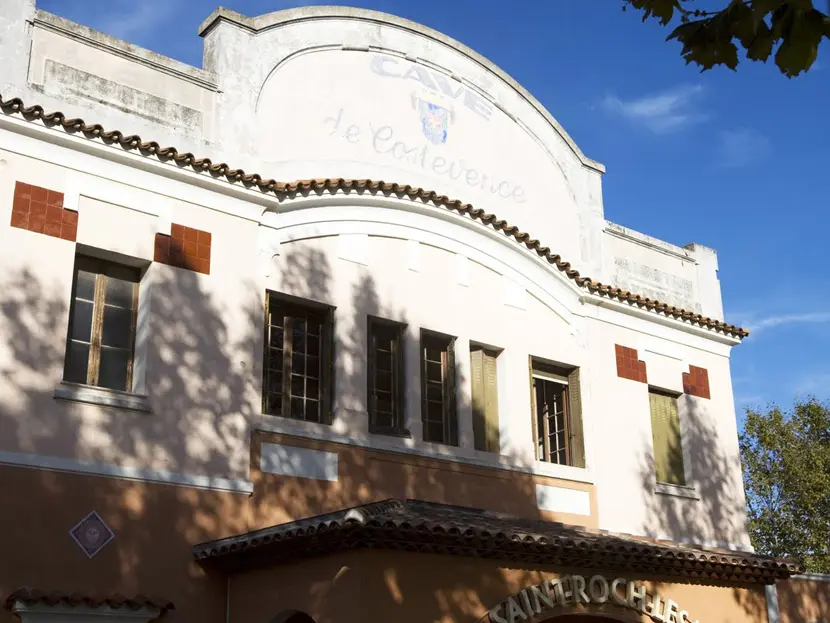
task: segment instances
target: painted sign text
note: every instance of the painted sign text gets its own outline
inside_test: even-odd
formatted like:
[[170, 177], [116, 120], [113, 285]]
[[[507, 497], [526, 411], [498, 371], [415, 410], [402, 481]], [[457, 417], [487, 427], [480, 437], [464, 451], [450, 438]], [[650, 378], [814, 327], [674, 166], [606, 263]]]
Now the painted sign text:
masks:
[[583, 604], [610, 604], [637, 611], [649, 615], [652, 620], [662, 623], [700, 623], [697, 621], [690, 621], [688, 611], [680, 609], [679, 605], [671, 599], [664, 599], [656, 593], [649, 595], [646, 586], [642, 583], [620, 578], [610, 580], [600, 575], [594, 575], [589, 578], [579, 575], [572, 575], [549, 580], [537, 585], [531, 586], [495, 606], [488, 613], [489, 623], [515, 623], [532, 619], [543, 612], [558, 607]]

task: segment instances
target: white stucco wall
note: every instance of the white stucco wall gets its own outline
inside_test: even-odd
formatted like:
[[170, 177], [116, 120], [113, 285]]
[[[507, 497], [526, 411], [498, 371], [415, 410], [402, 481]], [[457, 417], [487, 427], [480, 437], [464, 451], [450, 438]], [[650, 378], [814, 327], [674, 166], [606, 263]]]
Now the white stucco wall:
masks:
[[[589, 294], [514, 239], [429, 201], [374, 194], [322, 194], [285, 200], [113, 146], [7, 115], [0, 120], [0, 333], [7, 342], [0, 350], [0, 459], [23, 462], [39, 457], [117, 466], [143, 474], [176, 474], [243, 489], [248, 475], [248, 436], [259, 428], [521, 470], [596, 484], [601, 529], [741, 546], [747, 545], [729, 364], [730, 337]], [[307, 9], [249, 19], [224, 11], [205, 23], [205, 70], [191, 69], [39, 13], [27, 32], [35, 32], [28, 79], [13, 85], [25, 98], [130, 132], [276, 178], [365, 177], [422, 186], [495, 213], [538, 238], [584, 274], [631, 289], [718, 318], [722, 317], [715, 252], [702, 247], [679, 248], [609, 224], [603, 217], [599, 165], [585, 157], [537, 101], [486, 60], [441, 34], [396, 18], [352, 10]], [[132, 262], [146, 271], [140, 288], [149, 339], [142, 351], [143, 386], [153, 411], [146, 413], [54, 399], [61, 380], [75, 244], [9, 227], [13, 186], [18, 180], [66, 193], [66, 206], [79, 211], [78, 248]], [[335, 421], [330, 428], [261, 415], [263, 293], [271, 288], [336, 306], [337, 359]], [[529, 355], [580, 367], [587, 467], [580, 469], [537, 463], [533, 458], [527, 362]], [[690, 489], [672, 494], [654, 491], [647, 385], [617, 378], [614, 344], [637, 349], [653, 385], [682, 392], [682, 374], [693, 364], [708, 369], [712, 399], [684, 398], [681, 413]], [[365, 314], [388, 317], [407, 323], [407, 415], [412, 440], [369, 436], [366, 415]], [[421, 442], [417, 339], [420, 327], [457, 336], [460, 448], [450, 448]], [[473, 450], [468, 366], [470, 342], [500, 348], [498, 379], [502, 451], [499, 457]], [[213, 233], [210, 276], [152, 263], [154, 232], [168, 233], [173, 222]], [[420, 99], [453, 109], [445, 140], [432, 142], [421, 126]], [[114, 84], [102, 97], [82, 98], [66, 81], [76, 71]], [[14, 0], [20, 20], [31, 4]], [[171, 112], [181, 124], [146, 113]], [[2, 53], [23, 39], [4, 38]], [[9, 69], [3, 79], [22, 80]]]

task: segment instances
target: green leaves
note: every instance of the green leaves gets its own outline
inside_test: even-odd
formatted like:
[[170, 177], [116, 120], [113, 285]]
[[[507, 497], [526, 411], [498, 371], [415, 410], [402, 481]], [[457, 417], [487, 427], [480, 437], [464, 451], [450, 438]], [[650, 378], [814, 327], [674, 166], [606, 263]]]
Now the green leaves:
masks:
[[826, 572], [830, 571], [830, 459], [830, 408], [812, 399], [795, 405], [792, 412], [784, 414], [776, 406], [765, 412], [747, 411], [744, 429], [740, 436], [740, 446], [746, 491], [750, 534], [754, 547], [760, 552], [776, 556], [793, 556], [804, 560], [809, 572]]
[[739, 45], [749, 60], [766, 62], [778, 45], [774, 60], [781, 73], [788, 77], [794, 77], [809, 69], [816, 60], [822, 38], [830, 38], [830, 17], [815, 8], [812, 0], [729, 0], [723, 9], [716, 11], [705, 11], [686, 8], [694, 0], [623, 0], [623, 8], [630, 6], [643, 12], [643, 21], [653, 17], [663, 25], [668, 25], [677, 15], [681, 20], [668, 37], [668, 41], [675, 39], [682, 44], [681, 54], [687, 63], [694, 63], [704, 71], [723, 64], [735, 71], [739, 62]]

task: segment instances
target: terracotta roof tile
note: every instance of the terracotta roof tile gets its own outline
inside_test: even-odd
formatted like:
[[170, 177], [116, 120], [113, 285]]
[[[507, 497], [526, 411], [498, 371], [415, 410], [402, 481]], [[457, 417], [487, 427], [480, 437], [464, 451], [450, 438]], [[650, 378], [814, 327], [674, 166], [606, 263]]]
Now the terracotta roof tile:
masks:
[[803, 566], [796, 560], [767, 557], [745, 552], [708, 548], [589, 529], [559, 523], [526, 519], [489, 511], [414, 500], [389, 499], [197, 545], [193, 550], [194, 557], [203, 564], [217, 566], [227, 571], [270, 565], [294, 559], [352, 549], [367, 548], [422, 552], [513, 561], [522, 563], [636, 572], [646, 575], [658, 575], [687, 581], [768, 584], [804, 571]]
[[27, 605], [40, 604], [55, 606], [63, 604], [70, 606], [84, 606], [93, 608], [107, 606], [114, 609], [120, 609], [137, 610], [143, 608], [157, 608], [161, 615], [168, 610], [174, 609], [173, 603], [167, 600], [153, 599], [140, 595], [129, 598], [116, 593], [102, 596], [92, 596], [80, 593], [49, 592], [31, 588], [20, 588], [11, 593], [4, 601], [5, 608], [10, 610], [17, 601], [22, 602]]
[[745, 329], [596, 281], [582, 275], [558, 255], [516, 226], [471, 205], [422, 188], [409, 185], [364, 179], [326, 178], [285, 182], [264, 178], [257, 174], [231, 168], [227, 163], [215, 163], [208, 158], [200, 158], [189, 152], [180, 152], [173, 146], [163, 147], [155, 141], [144, 141], [139, 135], [125, 135], [118, 130], [108, 131], [99, 124], [88, 124], [81, 118], [67, 118], [61, 111], [47, 112], [40, 105], [26, 106], [20, 98], [4, 100], [0, 94], [0, 109], [6, 114], [18, 114], [30, 121], [40, 120], [47, 126], [58, 126], [70, 133], [80, 133], [91, 139], [98, 138], [109, 144], [116, 144], [127, 150], [135, 150], [147, 157], [154, 156], [163, 161], [173, 161], [181, 167], [190, 167], [198, 172], [207, 172], [215, 177], [223, 177], [232, 183], [238, 182], [275, 195], [281, 201], [299, 194], [317, 193], [354, 192], [382, 193], [427, 202], [464, 214], [514, 238], [562, 272], [580, 287], [593, 294], [622, 302], [733, 337], [742, 339], [750, 333]]

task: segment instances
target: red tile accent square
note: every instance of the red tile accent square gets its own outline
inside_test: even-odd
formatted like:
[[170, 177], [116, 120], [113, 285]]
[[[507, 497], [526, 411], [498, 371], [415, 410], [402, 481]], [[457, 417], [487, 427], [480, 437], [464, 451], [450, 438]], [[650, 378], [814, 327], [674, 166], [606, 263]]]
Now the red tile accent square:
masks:
[[638, 359], [638, 351], [634, 349], [615, 344], [615, 350], [617, 369], [617, 373], [619, 377], [643, 383], [647, 383], [646, 363]]
[[28, 213], [13, 211], [11, 219], [11, 226], [16, 228], [27, 229], [28, 227], [28, 220], [29, 216]]
[[56, 206], [47, 204], [46, 218], [47, 222], [56, 223], [60, 224], [63, 219], [63, 208]]
[[706, 399], [710, 399], [710, 391], [708, 373], [707, 369], [691, 365], [689, 366], [690, 372], [682, 374], [684, 393], [690, 395]]
[[63, 193], [23, 183], [17, 181], [14, 191], [11, 226], [74, 242], [77, 234], [78, 213], [62, 208], [64, 197]]
[[46, 221], [45, 216], [41, 216], [30, 213], [28, 226], [28, 230], [37, 233], [44, 233], [44, 228]]
[[212, 235], [208, 232], [173, 223], [171, 227], [171, 236], [156, 233], [154, 245], [154, 261], [210, 275], [210, 256]]
[[63, 207], [64, 198], [64, 194], [56, 191], [49, 190], [47, 196], [47, 204], [54, 206]]
[[69, 223], [66, 222], [61, 225], [60, 236], [62, 239], [70, 241], [75, 242], [77, 238], [77, 224]]
[[35, 186], [31, 186], [31, 199], [34, 203], [36, 201], [46, 203], [48, 198], [49, 189]]
[[45, 224], [43, 233], [50, 236], [60, 238], [61, 236], [61, 230], [62, 226], [60, 222], [51, 222], [47, 220]]
[[45, 219], [47, 213], [48, 205], [44, 202], [32, 200], [30, 207], [30, 214], [34, 216], [41, 216]]

